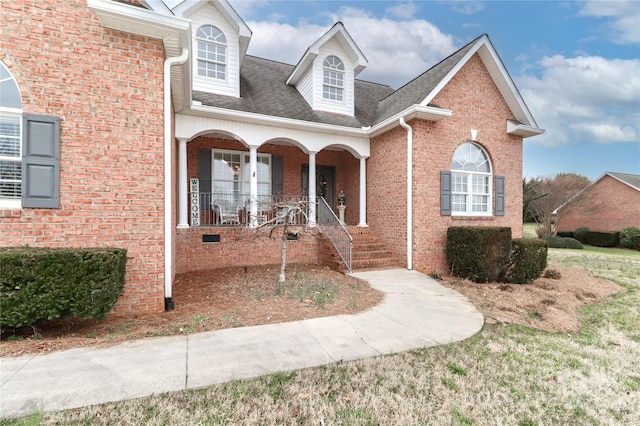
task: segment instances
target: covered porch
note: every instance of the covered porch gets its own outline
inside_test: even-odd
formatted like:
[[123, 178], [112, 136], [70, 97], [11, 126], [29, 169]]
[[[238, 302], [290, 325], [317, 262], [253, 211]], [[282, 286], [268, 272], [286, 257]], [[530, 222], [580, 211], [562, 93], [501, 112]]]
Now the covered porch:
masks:
[[318, 220], [318, 208], [324, 204], [338, 216], [339, 199], [345, 199], [344, 224], [366, 227], [366, 162], [369, 152], [368, 138], [289, 129], [277, 129], [280, 136], [266, 134], [264, 126], [176, 114], [178, 195], [177, 228], [182, 229], [194, 227], [241, 227], [256, 228], [263, 224], [281, 220], [282, 206], [288, 204], [303, 206], [303, 210], [290, 219], [290, 224], [315, 227]]

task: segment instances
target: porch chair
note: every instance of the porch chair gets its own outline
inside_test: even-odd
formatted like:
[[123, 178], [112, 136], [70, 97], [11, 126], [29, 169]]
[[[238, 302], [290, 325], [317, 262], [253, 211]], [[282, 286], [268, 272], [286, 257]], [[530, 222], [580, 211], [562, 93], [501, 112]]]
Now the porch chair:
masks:
[[216, 216], [216, 224], [220, 225], [227, 224], [233, 224], [240, 225], [239, 210], [237, 206], [233, 203], [228, 200], [223, 200], [217, 199], [213, 201], [212, 206]]

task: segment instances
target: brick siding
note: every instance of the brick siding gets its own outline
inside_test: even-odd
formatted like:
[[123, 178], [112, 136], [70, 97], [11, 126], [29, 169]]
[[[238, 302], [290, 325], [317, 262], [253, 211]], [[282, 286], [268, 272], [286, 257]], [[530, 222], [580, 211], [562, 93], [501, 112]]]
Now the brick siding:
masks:
[[628, 227], [640, 227], [640, 191], [633, 188], [609, 176], [605, 176], [590, 186], [576, 198], [566, 207], [567, 211], [562, 213], [563, 217], [557, 225], [558, 231], [573, 232], [579, 227], [585, 226], [594, 231], [607, 231], [616, 232]]
[[163, 47], [161, 41], [105, 29], [83, 0], [15, 0], [1, 3], [0, 18], [3, 27], [0, 42], [0, 57], [15, 77], [21, 91], [24, 112], [57, 116], [61, 118], [60, 209], [37, 209], [3, 210], [0, 215], [1, 246], [68, 247], [99, 247], [110, 246], [126, 248], [128, 252], [125, 292], [114, 308], [115, 312], [149, 313], [162, 311], [164, 305], [163, 202]]
[[[453, 111], [452, 117], [435, 122], [414, 120], [409, 123], [413, 130], [413, 268], [426, 273], [436, 271], [442, 273], [447, 272], [445, 252], [446, 234], [448, 226], [511, 226], [514, 238], [522, 235], [522, 138], [506, 134], [506, 120], [513, 118], [512, 114], [487, 71], [478, 55], [474, 55], [431, 103]], [[406, 156], [406, 130], [397, 128], [371, 140], [371, 157], [368, 161], [367, 180], [369, 194], [367, 210], [369, 223], [389, 248], [406, 262], [406, 167], [403, 160]], [[493, 175], [505, 175], [505, 217], [492, 216], [479, 218], [440, 216], [440, 171], [450, 170], [453, 154], [459, 145], [470, 140], [470, 129], [478, 129], [478, 143], [488, 152], [493, 168]]]

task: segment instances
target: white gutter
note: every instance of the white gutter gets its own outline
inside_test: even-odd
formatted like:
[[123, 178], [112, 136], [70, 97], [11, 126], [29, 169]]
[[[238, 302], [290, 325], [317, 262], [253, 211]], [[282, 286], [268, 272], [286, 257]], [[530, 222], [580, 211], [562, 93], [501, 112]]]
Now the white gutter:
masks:
[[164, 150], [164, 258], [165, 290], [165, 310], [173, 310], [172, 291], [172, 230], [172, 175], [171, 154], [172, 150], [171, 117], [171, 92], [170, 75], [172, 66], [184, 64], [187, 60], [189, 56], [189, 49], [183, 48], [180, 56], [168, 57], [164, 63]]
[[412, 213], [412, 195], [413, 190], [412, 179], [412, 172], [413, 162], [412, 158], [413, 144], [413, 140], [412, 127], [406, 123], [404, 117], [399, 117], [399, 124], [407, 130], [407, 206], [407, 269], [412, 270], [412, 256], [413, 252], [412, 235], [413, 220]]

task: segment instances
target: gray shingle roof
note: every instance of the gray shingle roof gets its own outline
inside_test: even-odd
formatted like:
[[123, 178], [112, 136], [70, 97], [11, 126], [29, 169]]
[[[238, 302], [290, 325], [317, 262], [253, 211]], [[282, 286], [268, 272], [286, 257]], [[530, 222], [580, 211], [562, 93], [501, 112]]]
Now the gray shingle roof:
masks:
[[640, 191], [640, 175], [622, 173], [610, 172], [606, 172], [605, 175], [609, 175]]
[[203, 105], [279, 117], [356, 128], [375, 125], [413, 105], [420, 104], [428, 95], [459, 62], [473, 46], [478, 39], [471, 42], [399, 89], [395, 91], [389, 86], [355, 79], [355, 117], [319, 111], [314, 111], [295, 87], [285, 83], [295, 66], [252, 56], [245, 56], [240, 74], [240, 98], [218, 95], [197, 91], [193, 92], [193, 99], [202, 103]]
[[286, 80], [295, 66], [251, 56], [246, 56], [241, 69], [240, 98], [211, 94], [203, 92], [194, 91], [193, 96], [194, 100], [199, 101], [204, 105], [273, 116], [356, 128], [370, 126], [375, 115], [378, 101], [394, 91], [391, 87], [359, 80], [355, 80], [355, 117], [319, 111], [314, 111], [294, 86], [287, 85]]
[[458, 63], [467, 53], [482, 35], [459, 50], [432, 67], [416, 78], [394, 92], [380, 102], [378, 106], [375, 122], [379, 123], [392, 116], [413, 105], [419, 104], [424, 100]]

